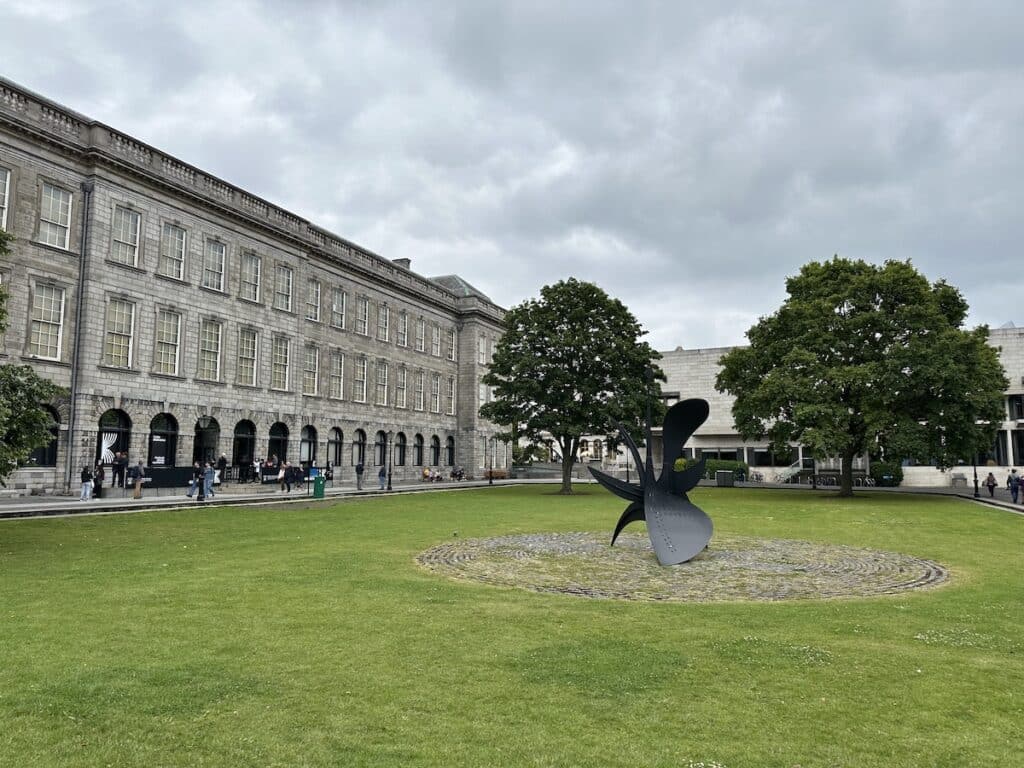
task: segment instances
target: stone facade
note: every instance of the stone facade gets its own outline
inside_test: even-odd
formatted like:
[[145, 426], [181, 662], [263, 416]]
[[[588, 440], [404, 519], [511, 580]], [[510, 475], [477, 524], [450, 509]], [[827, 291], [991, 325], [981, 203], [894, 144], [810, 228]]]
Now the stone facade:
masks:
[[[16, 237], [12, 254], [0, 261], [0, 278], [8, 292], [9, 327], [0, 347], [0, 362], [26, 364], [67, 390], [67, 397], [51, 404], [58, 428], [49, 456], [14, 474], [13, 485], [26, 491], [61, 492], [77, 484], [79, 468], [120, 447], [148, 464], [186, 466], [196, 458], [223, 455], [240, 465], [276, 451], [291, 461], [337, 464], [341, 481], [351, 480], [351, 467], [362, 450], [369, 474], [390, 453], [395, 480], [416, 478], [427, 467], [463, 466], [471, 476], [482, 465], [496, 427], [478, 417], [480, 379], [490, 358], [478, 355], [481, 337], [491, 344], [500, 335], [504, 311], [459, 277], [427, 278], [412, 272], [407, 259], [388, 260], [130, 137], [0, 79], [0, 225]], [[495, 466], [503, 466], [509, 452], [497, 446]]]

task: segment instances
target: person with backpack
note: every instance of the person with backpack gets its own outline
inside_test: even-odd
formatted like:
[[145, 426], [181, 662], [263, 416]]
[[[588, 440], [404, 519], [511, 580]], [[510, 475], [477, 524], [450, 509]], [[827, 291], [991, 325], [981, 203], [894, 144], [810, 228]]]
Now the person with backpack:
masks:
[[93, 477], [92, 473], [87, 466], [82, 468], [81, 477], [81, 486], [80, 501], [88, 501], [91, 497], [93, 490]]
[[989, 472], [984, 484], [989, 491], [991, 498], [994, 498], [994, 490], [997, 485], [997, 481], [992, 472]]
[[363, 481], [364, 465], [362, 461], [358, 461], [355, 467], [355, 470], [357, 486], [357, 490], [362, 490], [363, 486]]
[[1012, 501], [1015, 505], [1017, 503], [1020, 487], [1020, 479], [1015, 468], [1012, 468], [1006, 482], [1007, 487], [1010, 491]]

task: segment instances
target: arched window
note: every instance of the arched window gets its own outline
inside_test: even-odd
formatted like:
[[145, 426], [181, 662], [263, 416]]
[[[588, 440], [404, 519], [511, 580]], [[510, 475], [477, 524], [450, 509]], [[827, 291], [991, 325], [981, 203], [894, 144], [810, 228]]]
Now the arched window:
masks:
[[215, 463], [217, 459], [220, 430], [220, 426], [216, 419], [204, 415], [197, 420], [195, 427], [195, 431], [193, 455], [193, 461]]
[[268, 458], [275, 459], [279, 463], [286, 461], [287, 457], [289, 432], [287, 425], [281, 422], [277, 422], [271, 426], [269, 431], [268, 450], [269, 455]]
[[161, 413], [152, 419], [150, 426], [148, 456], [147, 465], [153, 467], [175, 466], [178, 435], [178, 422], [171, 414]]
[[232, 457], [232, 465], [248, 467], [252, 465], [255, 455], [255, 441], [256, 429], [254, 423], [248, 420], [242, 420], [235, 424]]
[[581, 439], [579, 447], [579, 452], [581, 455], [589, 453], [589, 443], [587, 439]]
[[395, 437], [394, 450], [394, 463], [398, 466], [405, 466], [406, 462], [407, 440], [406, 436], [403, 432], [399, 432]]
[[430, 464], [436, 466], [440, 464], [440, 454], [441, 446], [439, 437], [435, 435], [431, 437], [430, 458]]
[[366, 433], [361, 429], [357, 429], [354, 438], [352, 445], [352, 464], [353, 466], [359, 463], [365, 464], [365, 457], [367, 441]]
[[387, 454], [387, 434], [383, 431], [377, 431], [374, 445], [375, 463], [378, 467], [386, 464]]
[[112, 464], [116, 453], [122, 453], [127, 454], [130, 445], [131, 421], [127, 415], [121, 410], [112, 409], [107, 411], [100, 417], [97, 441], [96, 463]]
[[418, 466], [422, 466], [424, 457], [424, 437], [420, 434], [416, 434], [414, 437], [413, 454], [413, 465]]
[[446, 438], [445, 453], [445, 464], [448, 466], [455, 466], [455, 441], [454, 437], [450, 436]]
[[60, 416], [50, 405], [42, 405], [41, 409], [48, 415], [51, 421], [49, 429], [50, 437], [46, 444], [38, 447], [30, 455], [28, 460], [29, 466], [52, 467], [56, 466], [57, 452], [57, 442], [59, 431]]
[[318, 434], [316, 429], [312, 425], [307, 425], [302, 428], [300, 435], [300, 463], [304, 466], [308, 466], [317, 460], [317, 442]]
[[341, 461], [343, 442], [343, 432], [338, 428], [332, 428], [329, 434], [327, 448], [328, 453], [327, 458], [328, 462], [333, 466], [339, 465]]

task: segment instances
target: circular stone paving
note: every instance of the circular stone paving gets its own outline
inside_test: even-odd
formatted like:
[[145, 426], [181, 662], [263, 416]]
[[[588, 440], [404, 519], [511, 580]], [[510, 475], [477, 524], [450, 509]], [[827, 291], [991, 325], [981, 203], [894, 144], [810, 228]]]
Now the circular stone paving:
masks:
[[606, 533], [543, 533], [451, 541], [419, 554], [416, 562], [433, 572], [457, 578], [538, 591], [596, 598], [678, 602], [705, 602], [747, 600], [765, 601], [874, 596], [932, 587], [946, 582], [949, 573], [941, 564], [897, 553], [803, 541], [715, 535], [707, 549], [688, 563], [667, 567], [659, 565], [646, 535], [622, 534], [612, 548]]

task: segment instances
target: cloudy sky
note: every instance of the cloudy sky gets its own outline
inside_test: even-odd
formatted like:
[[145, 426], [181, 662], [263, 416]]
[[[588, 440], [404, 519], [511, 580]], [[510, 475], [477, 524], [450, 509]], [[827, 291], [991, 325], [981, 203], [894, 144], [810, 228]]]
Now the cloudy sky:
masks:
[[553, 2], [217, 1], [0, 0], [0, 74], [225, 179], [389, 258], [407, 257], [424, 276], [458, 273], [505, 307], [537, 295], [540, 286], [571, 276], [595, 282], [630, 306], [658, 349], [736, 344], [759, 316], [773, 311], [784, 298], [784, 280], [806, 262], [839, 255], [870, 260], [909, 259], [932, 280], [943, 278], [961, 288], [972, 308], [970, 323], [1024, 322], [1024, 215], [1024, 45], [1024, 5], [1015, 0], [839, 2]]

